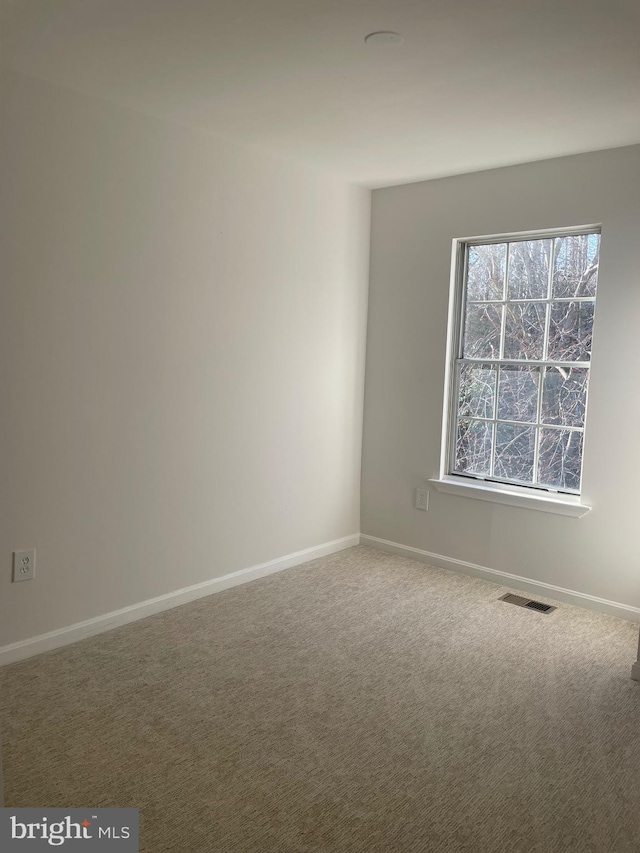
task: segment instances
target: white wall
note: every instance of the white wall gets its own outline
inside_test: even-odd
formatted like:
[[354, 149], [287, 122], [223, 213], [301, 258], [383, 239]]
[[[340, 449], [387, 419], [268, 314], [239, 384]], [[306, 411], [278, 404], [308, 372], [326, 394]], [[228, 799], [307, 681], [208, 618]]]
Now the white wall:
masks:
[[[373, 192], [371, 274], [367, 352], [362, 489], [362, 533], [635, 607], [640, 606], [640, 525], [638, 521], [640, 457], [640, 145], [381, 190]], [[428, 513], [412, 508], [413, 490], [439, 472], [447, 316], [452, 238], [578, 225], [602, 222], [602, 241], [583, 474], [583, 495], [593, 510], [580, 520], [433, 492]]]
[[[362, 402], [367, 285], [370, 193], [317, 173], [7, 71], [3, 78], [2, 125], [3, 264], [0, 321], [2, 500], [0, 515], [0, 646], [309, 547], [358, 532]], [[37, 547], [37, 579], [31, 583], [10, 584], [12, 549]]]

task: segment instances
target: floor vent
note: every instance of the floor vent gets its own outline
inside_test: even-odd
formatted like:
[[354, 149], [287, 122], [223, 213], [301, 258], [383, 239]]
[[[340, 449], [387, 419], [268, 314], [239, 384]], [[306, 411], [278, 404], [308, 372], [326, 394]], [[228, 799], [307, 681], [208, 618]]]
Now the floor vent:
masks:
[[543, 613], [549, 613], [557, 609], [555, 606], [549, 605], [514, 594], [509, 593], [501, 596], [500, 600]]

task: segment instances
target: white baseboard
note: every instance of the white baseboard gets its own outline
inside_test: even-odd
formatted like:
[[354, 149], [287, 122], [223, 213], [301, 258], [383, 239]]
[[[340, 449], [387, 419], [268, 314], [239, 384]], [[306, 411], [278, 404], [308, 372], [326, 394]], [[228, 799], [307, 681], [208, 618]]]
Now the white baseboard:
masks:
[[361, 533], [360, 543], [365, 545], [412, 559], [437, 567], [482, 578], [500, 585], [515, 588], [584, 608], [600, 611], [629, 621], [640, 622], [640, 608], [616, 602], [513, 574], [492, 569], [461, 560], [441, 555]]
[[197, 584], [56, 630], [8, 645], [0, 647], [0, 667], [86, 638], [195, 600], [260, 578], [354, 546], [359, 544], [359, 533], [342, 538]]

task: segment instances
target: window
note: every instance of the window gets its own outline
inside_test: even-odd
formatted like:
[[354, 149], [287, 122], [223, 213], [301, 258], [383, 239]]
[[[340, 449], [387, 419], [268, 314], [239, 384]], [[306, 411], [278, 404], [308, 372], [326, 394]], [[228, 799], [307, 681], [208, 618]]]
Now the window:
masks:
[[513, 486], [538, 494], [542, 491], [571, 495], [580, 495], [584, 435], [600, 243], [599, 227], [457, 241], [456, 260], [457, 266], [450, 345], [451, 351], [448, 411], [446, 415], [443, 472], [452, 478], [463, 478]]

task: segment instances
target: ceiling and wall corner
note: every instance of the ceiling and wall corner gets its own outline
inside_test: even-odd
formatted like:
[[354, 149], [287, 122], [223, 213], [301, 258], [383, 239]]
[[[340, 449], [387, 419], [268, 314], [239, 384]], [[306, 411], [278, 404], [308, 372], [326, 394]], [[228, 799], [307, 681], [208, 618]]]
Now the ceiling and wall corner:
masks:
[[[312, 3], [296, 0], [112, 0], [3, 0], [2, 62], [16, 70], [153, 115], [336, 172], [348, 181], [378, 187], [630, 144], [640, 140], [640, 52], [638, 48], [640, 5], [634, 0], [537, 0], [486, 0], [481, 5], [473, 0], [326, 0]], [[366, 34], [387, 29], [403, 36], [402, 44], [364, 44]]]

